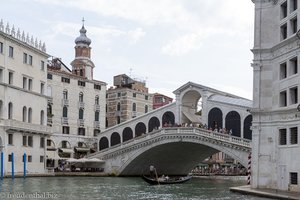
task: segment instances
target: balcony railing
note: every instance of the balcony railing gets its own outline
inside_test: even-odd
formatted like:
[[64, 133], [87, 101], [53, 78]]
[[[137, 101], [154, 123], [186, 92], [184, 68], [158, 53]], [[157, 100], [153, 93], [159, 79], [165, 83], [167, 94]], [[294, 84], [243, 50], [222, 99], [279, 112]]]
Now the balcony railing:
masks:
[[82, 108], [84, 109], [85, 103], [83, 102], [78, 102], [78, 105], [79, 109]]
[[78, 125], [79, 127], [83, 127], [84, 125], [84, 119], [78, 119]]
[[51, 128], [46, 126], [47, 125], [41, 125], [30, 123], [23, 122], [15, 120], [11, 120], [12, 119], [8, 120], [4, 120], [4, 125], [6, 130], [16, 130], [28, 132], [39, 133], [51, 133]]
[[68, 118], [66, 117], [62, 117], [62, 125], [68, 125]]
[[69, 100], [67, 99], [62, 99], [62, 105], [65, 106], [69, 106]]
[[94, 107], [95, 112], [96, 111], [100, 111], [100, 105], [95, 104]]
[[100, 121], [94, 121], [94, 128], [96, 129], [100, 129]]

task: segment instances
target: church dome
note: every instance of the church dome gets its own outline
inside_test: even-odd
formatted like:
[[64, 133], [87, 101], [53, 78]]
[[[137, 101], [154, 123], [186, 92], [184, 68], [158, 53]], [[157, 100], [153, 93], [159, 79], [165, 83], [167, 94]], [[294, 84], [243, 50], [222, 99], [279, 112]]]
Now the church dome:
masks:
[[75, 39], [76, 46], [78, 44], [83, 44], [90, 45], [91, 43], [91, 39], [89, 39], [86, 35], [87, 30], [85, 29], [84, 24], [80, 30], [80, 36]]

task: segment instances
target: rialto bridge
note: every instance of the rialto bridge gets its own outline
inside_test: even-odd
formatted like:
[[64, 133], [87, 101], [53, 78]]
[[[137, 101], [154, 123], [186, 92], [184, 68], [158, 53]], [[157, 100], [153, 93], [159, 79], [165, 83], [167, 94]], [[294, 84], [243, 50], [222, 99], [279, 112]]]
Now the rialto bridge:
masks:
[[[252, 101], [244, 98], [194, 83], [189, 82], [174, 91], [176, 98], [176, 102], [165, 106], [107, 129], [98, 135], [99, 140], [98, 145], [98, 152], [89, 156], [99, 158], [105, 160], [104, 168], [106, 172], [121, 175], [136, 175], [141, 174], [151, 163], [159, 169], [161, 173], [174, 174], [184, 174], [190, 171], [195, 165], [211, 155], [220, 151], [225, 153], [238, 161], [246, 167], [249, 152], [251, 151], [251, 128], [252, 117], [248, 110], [252, 107]], [[214, 130], [225, 129], [232, 134], [218, 133]]]

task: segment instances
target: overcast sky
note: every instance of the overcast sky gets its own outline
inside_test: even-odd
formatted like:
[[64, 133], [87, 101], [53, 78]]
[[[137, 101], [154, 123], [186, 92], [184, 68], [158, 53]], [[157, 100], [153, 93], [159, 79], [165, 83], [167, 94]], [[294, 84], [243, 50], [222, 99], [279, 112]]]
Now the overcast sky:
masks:
[[48, 54], [61, 58], [66, 65], [70, 67], [70, 63], [74, 58], [74, 39], [79, 36], [79, 31], [82, 25], [82, 18], [85, 17], [85, 27], [87, 31], [87, 35], [92, 41], [92, 59], [96, 66], [94, 70], [94, 78], [105, 82], [111, 87], [113, 80], [113, 76], [124, 73], [145, 81], [151, 92], [158, 92], [173, 96], [172, 92], [189, 81], [252, 99], [252, 71], [251, 64], [253, 56], [250, 50], [253, 46], [254, 5], [251, 0], [8, 0], [0, 0], [0, 17], [4, 22], [14, 26], [45, 42]]

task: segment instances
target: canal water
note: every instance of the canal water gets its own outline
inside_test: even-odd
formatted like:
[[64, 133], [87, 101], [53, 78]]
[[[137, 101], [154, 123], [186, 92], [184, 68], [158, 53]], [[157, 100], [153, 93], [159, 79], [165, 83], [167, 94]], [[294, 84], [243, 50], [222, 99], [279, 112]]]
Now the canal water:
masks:
[[33, 178], [22, 178], [8, 179], [0, 180], [0, 199], [42, 199], [87, 200], [94, 200], [98, 199], [102, 200], [136, 200], [134, 199], [143, 200], [215, 200], [267, 200], [262, 198], [233, 193], [229, 191], [229, 187], [235, 186], [244, 185], [246, 181], [216, 180], [210, 180], [195, 178], [183, 184], [171, 185], [163, 185], [151, 186], [138, 177], [131, 178], [119, 177], [51, 177]]

